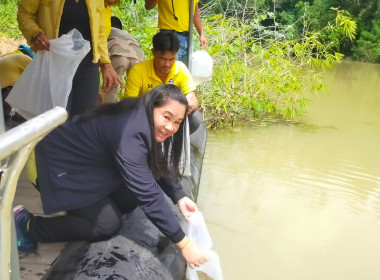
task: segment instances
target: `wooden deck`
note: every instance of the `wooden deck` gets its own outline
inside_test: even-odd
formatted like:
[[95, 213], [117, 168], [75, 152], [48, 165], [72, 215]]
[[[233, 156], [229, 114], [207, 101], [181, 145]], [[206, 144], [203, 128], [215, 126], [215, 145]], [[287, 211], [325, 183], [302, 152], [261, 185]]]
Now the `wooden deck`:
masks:
[[[40, 242], [37, 252], [33, 254], [19, 253], [20, 271], [21, 279], [34, 280], [40, 280], [47, 270], [51, 265], [64, 247], [65, 243], [42, 244]], [[42, 209], [42, 205], [38, 191], [34, 187], [27, 179], [25, 170], [23, 171], [19, 179], [13, 206], [16, 206], [21, 204], [25, 206], [31, 213], [39, 215], [43, 213]]]

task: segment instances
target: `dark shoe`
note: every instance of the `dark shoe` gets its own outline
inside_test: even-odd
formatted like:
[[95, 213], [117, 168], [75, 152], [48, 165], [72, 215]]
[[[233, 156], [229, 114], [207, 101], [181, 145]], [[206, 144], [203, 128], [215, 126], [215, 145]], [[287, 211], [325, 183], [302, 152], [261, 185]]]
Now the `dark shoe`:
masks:
[[37, 249], [37, 242], [33, 241], [30, 237], [27, 231], [27, 224], [33, 215], [29, 212], [21, 205], [14, 207], [13, 211], [17, 236], [17, 242], [18, 250], [22, 252], [29, 252], [27, 253], [35, 252]]

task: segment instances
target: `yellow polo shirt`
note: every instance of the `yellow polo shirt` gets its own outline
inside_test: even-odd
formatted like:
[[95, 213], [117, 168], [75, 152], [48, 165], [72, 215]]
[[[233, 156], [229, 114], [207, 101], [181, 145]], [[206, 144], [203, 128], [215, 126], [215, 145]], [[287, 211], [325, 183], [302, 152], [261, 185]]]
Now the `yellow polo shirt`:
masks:
[[[189, 12], [190, 0], [174, 0], [176, 1], [168, 0], [159, 0], [158, 3], [158, 29], [165, 29], [179, 31], [177, 32], [189, 31]], [[194, 14], [196, 4], [198, 3], [198, 0], [194, 0], [193, 13]], [[174, 12], [178, 20], [175, 20], [173, 13], [173, 9], [172, 2], [174, 6]]]
[[[128, 73], [126, 85], [124, 94], [124, 98], [133, 97], [137, 97], [146, 93], [158, 86], [163, 84], [160, 78], [155, 74], [154, 68], [153, 59], [150, 59], [137, 64], [131, 68], [130, 72]], [[169, 73], [165, 82], [165, 84], [173, 84], [179, 88], [185, 95], [195, 90], [191, 74], [185, 65], [181, 61], [176, 61], [173, 66]]]

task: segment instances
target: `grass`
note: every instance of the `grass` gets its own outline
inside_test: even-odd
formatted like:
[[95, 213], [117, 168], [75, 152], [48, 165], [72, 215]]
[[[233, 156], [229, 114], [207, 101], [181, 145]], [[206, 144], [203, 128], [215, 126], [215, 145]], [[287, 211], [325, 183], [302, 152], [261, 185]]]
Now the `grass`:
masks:
[[22, 35], [18, 28], [17, 17], [17, 5], [16, 0], [8, 1], [10, 0], [1, 0], [2, 2], [0, 5], [0, 37], [6, 37], [16, 39], [18, 39], [22, 37]]

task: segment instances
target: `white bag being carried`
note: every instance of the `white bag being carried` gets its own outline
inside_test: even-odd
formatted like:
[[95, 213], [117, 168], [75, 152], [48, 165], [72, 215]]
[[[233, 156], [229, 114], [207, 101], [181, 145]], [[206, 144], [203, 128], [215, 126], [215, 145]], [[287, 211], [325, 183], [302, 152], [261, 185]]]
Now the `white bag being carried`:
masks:
[[6, 100], [17, 112], [27, 119], [29, 119], [51, 109], [56, 106], [66, 107], [68, 99], [72, 86], [72, 81], [78, 66], [90, 49], [90, 43], [82, 37], [81, 33], [78, 30], [74, 29], [68, 33], [63, 35], [57, 39], [50, 40], [50, 46], [49, 51], [38, 51], [35, 55], [31, 62], [19, 78]]
[[211, 79], [212, 78], [213, 66], [213, 60], [211, 56], [204, 50], [196, 50], [192, 55], [192, 59], [191, 72], [194, 84], [196, 86], [202, 83]]
[[223, 280], [219, 257], [217, 253], [211, 249], [213, 243], [204, 220], [203, 216], [201, 212], [196, 212], [190, 216], [188, 226], [188, 231], [187, 235], [189, 239], [195, 242], [196, 244], [209, 253], [209, 261], [199, 267], [192, 269], [188, 264], [186, 271], [186, 276], [188, 280], [199, 280], [197, 273], [198, 271], [206, 274], [210, 279], [217, 280]]

